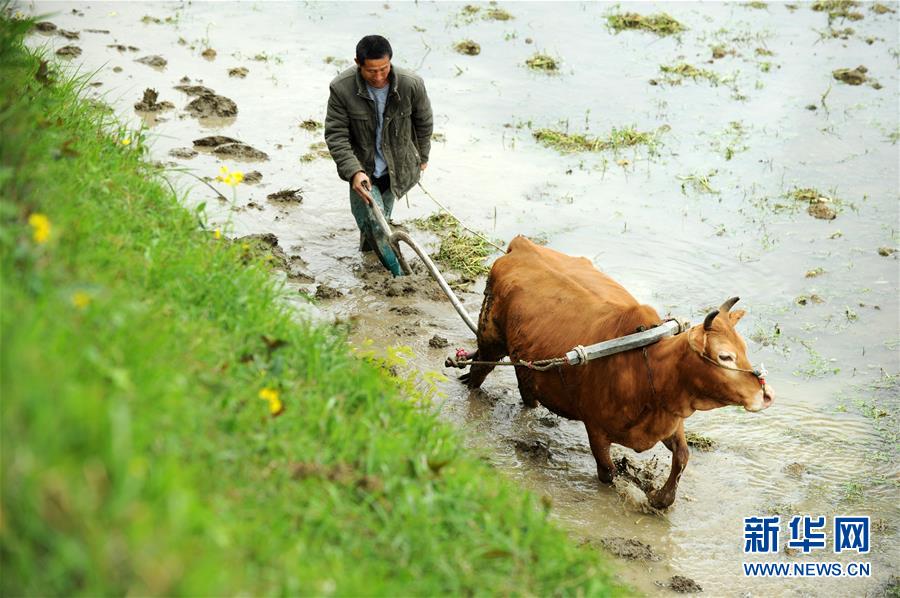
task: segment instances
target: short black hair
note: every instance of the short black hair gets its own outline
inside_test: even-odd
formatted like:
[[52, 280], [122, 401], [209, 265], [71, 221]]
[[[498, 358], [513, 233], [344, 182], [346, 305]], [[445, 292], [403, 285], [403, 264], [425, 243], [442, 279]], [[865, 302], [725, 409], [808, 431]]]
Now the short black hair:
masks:
[[366, 59], [379, 59], [385, 57], [392, 58], [392, 47], [387, 39], [379, 35], [367, 35], [360, 40], [356, 47], [356, 59], [359, 65], [363, 65]]

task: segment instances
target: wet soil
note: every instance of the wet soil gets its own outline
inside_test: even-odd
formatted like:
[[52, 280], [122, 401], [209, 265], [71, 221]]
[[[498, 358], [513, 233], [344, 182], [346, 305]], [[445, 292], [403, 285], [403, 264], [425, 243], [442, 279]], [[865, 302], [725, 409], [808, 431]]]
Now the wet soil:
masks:
[[237, 68], [232, 68], [228, 70], [228, 76], [236, 78], [246, 78], [249, 72], [248, 68], [242, 67], [235, 67]]
[[697, 593], [703, 591], [701, 586], [692, 579], [679, 575], [671, 577], [667, 585], [668, 588], [678, 593]]
[[168, 153], [168, 155], [176, 158], [183, 159], [191, 159], [197, 156], [198, 152], [190, 148], [172, 148]]
[[268, 154], [249, 145], [242, 143], [227, 143], [222, 145], [217, 146], [212, 150], [214, 154], [234, 159], [249, 161], [264, 161], [269, 159]]
[[166, 59], [161, 56], [157, 55], [148, 55], [135, 60], [135, 62], [147, 65], [152, 67], [161, 69], [165, 67], [168, 63]]

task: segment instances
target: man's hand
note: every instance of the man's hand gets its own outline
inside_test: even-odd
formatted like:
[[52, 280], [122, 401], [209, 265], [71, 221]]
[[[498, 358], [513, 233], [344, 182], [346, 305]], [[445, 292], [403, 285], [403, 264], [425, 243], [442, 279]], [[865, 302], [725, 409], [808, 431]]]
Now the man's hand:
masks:
[[420, 166], [420, 171], [424, 172], [426, 169], [428, 165], [427, 161], [426, 163], [421, 163]]
[[359, 170], [353, 177], [351, 183], [352, 189], [365, 201], [367, 205], [372, 205], [373, 198], [370, 193], [371, 183], [365, 172]]

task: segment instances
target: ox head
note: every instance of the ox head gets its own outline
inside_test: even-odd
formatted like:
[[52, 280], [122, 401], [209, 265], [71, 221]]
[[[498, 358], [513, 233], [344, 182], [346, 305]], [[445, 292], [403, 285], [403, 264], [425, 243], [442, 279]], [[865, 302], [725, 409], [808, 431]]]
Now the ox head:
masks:
[[764, 374], [753, 367], [746, 354], [746, 343], [735, 329], [735, 325], [745, 314], [744, 310], [730, 311], [739, 298], [734, 297], [724, 302], [720, 307], [707, 315], [702, 326], [696, 326], [689, 331], [689, 342], [696, 356], [689, 359], [693, 379], [697, 381], [699, 396], [692, 405], [694, 409], [705, 410], [727, 405], [739, 405], [752, 412], [760, 411], [769, 407], [774, 402], [774, 392], [764, 379]]

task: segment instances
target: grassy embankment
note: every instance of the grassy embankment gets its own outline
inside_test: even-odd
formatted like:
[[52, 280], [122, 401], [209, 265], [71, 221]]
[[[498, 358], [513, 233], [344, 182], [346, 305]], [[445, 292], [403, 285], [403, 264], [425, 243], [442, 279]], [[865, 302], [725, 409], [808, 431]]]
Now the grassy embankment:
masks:
[[0, 17], [0, 259], [2, 274], [0, 389], [2, 393], [2, 506], [0, 513], [0, 591], [3, 595], [314, 593], [409, 595], [447, 593], [618, 594], [596, 552], [576, 546], [549, 521], [539, 502], [464, 450], [458, 434], [438, 420], [422, 397], [409, 397], [378, 363], [352, 356], [342, 335], [330, 329], [298, 323], [282, 302], [264, 259], [248, 258], [243, 248], [202, 229], [203, 214], [186, 211], [144, 160], [140, 137], [128, 144], [107, 113], [78, 99], [79, 83], [45, 71], [21, 43], [29, 24]]

